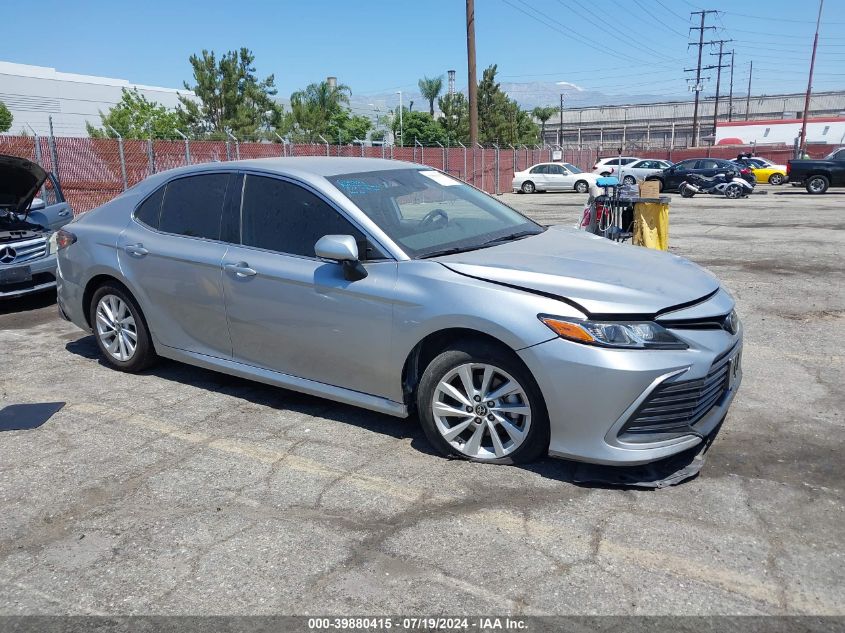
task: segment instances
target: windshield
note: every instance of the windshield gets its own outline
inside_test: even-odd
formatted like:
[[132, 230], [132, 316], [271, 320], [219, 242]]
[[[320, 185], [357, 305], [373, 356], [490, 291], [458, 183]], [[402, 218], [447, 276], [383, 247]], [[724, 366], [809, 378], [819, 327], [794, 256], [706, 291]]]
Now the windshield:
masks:
[[579, 168], [569, 163], [563, 163], [563, 166], [569, 171], [574, 174], [583, 173]]
[[404, 168], [400, 169], [346, 174], [328, 177], [329, 181], [359, 208], [411, 257], [418, 258], [475, 249], [495, 243], [542, 232], [544, 228], [505, 205], [472, 187], [437, 171]]

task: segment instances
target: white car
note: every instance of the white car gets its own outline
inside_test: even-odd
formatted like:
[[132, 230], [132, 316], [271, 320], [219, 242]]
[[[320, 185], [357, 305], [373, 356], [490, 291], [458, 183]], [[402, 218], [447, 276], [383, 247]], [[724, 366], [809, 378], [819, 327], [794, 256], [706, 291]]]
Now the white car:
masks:
[[591, 185], [595, 184], [598, 177], [594, 174], [583, 172], [574, 165], [567, 163], [552, 163], [536, 164], [523, 171], [515, 173], [512, 183], [512, 188], [515, 192], [532, 193], [539, 191], [575, 191], [579, 193], [587, 193]]
[[665, 169], [672, 166], [672, 162], [666, 160], [650, 159], [642, 159], [622, 166], [619, 174], [624, 184], [634, 184], [638, 181], [644, 180], [649, 176], [661, 172]]
[[619, 167], [627, 165], [641, 159], [637, 157], [617, 157], [608, 157], [597, 160], [593, 168], [592, 172], [601, 176], [619, 176]]

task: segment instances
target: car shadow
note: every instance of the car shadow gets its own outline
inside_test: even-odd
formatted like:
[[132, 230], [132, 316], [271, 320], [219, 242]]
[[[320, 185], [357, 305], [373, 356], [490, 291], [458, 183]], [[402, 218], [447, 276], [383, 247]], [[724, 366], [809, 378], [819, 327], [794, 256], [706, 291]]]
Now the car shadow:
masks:
[[[795, 196], [800, 195], [807, 196], [814, 195], [808, 193], [805, 189], [801, 188], [794, 188], [794, 190], [779, 191], [775, 192], [771, 192], [771, 195], [780, 196]], [[836, 191], [829, 190], [823, 194], [818, 194], [824, 196], [841, 196], [845, 195], [845, 190]]]
[[0, 315], [11, 314], [44, 308], [55, 304], [57, 295], [54, 289], [45, 291], [19, 297], [2, 300], [0, 300]]
[[[416, 415], [404, 420], [329, 400], [161, 358], [155, 366], [142, 373], [165, 380], [220, 393], [281, 411], [289, 411], [322, 417], [343, 424], [359, 427], [397, 439], [410, 439], [410, 445], [419, 452], [434, 456], [439, 456], [425, 437]], [[513, 466], [562, 483], [569, 483], [580, 487], [622, 489], [661, 488], [694, 478], [703, 463], [703, 455], [716, 433], [703, 445], [660, 461], [641, 466], [609, 466], [583, 463], [570, 460], [546, 457], [532, 463]], [[68, 352], [97, 362], [104, 367], [109, 367], [102, 358], [93, 335], [89, 335], [69, 342], [64, 346]]]

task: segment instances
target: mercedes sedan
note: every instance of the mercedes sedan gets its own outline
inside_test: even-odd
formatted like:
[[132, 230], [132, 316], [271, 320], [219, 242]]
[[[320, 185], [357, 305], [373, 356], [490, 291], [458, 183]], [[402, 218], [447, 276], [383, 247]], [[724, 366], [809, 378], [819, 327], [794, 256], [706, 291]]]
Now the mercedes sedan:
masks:
[[542, 226], [473, 187], [422, 165], [375, 159], [314, 157], [269, 159], [198, 165], [156, 174], [62, 229], [57, 237], [59, 308], [63, 316], [93, 334], [105, 361], [117, 370], [139, 372], [163, 357], [401, 417], [416, 415], [432, 445], [443, 454], [494, 463], [524, 462], [545, 454], [607, 464], [639, 464], [661, 459], [697, 445], [715, 433], [741, 383], [742, 332], [731, 295], [711, 273], [677, 256], [614, 242], [572, 229]]

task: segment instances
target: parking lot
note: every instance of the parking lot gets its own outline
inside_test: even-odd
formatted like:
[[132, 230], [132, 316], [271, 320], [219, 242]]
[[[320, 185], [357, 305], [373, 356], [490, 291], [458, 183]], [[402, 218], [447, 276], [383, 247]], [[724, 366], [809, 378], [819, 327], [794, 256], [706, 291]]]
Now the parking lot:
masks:
[[[38, 429], [0, 432], [0, 614], [584, 614], [845, 614], [844, 495], [845, 311], [845, 191], [812, 197], [799, 188], [762, 186], [747, 200], [672, 195], [670, 250], [713, 270], [735, 294], [746, 330], [743, 385], [699, 477], [669, 489], [647, 490], [573, 484], [571, 464], [550, 458], [526, 467], [489, 466], [445, 459], [432, 453], [415, 419], [402, 420], [166, 361], [139, 376], [112, 371], [99, 362], [93, 337], [58, 318], [53, 295], [0, 305], [0, 405], [63, 401], [63, 408]], [[503, 199], [542, 223], [577, 224], [586, 196], [575, 194], [504, 195]]]

